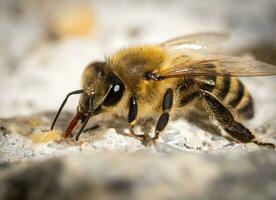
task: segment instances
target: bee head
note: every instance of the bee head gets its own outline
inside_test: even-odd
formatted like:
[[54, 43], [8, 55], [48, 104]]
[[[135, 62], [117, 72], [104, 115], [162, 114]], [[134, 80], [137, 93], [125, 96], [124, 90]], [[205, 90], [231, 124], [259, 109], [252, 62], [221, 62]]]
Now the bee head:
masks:
[[108, 63], [104, 62], [93, 62], [86, 67], [83, 74], [82, 82], [82, 86], [84, 91], [80, 98], [78, 108], [78, 112], [79, 112], [85, 115], [93, 115], [97, 114], [106, 107], [110, 107], [114, 106], [119, 102], [123, 95], [125, 89], [124, 85], [120, 79], [113, 73]]
[[[77, 112], [68, 127], [65, 133], [64, 137], [68, 137], [80, 121], [82, 125], [78, 132], [76, 136], [76, 140], [78, 140], [79, 136], [83, 131], [90, 118], [102, 112], [106, 108], [115, 106], [121, 99], [123, 95], [125, 88], [123, 83], [112, 71], [108, 63], [104, 62], [93, 62], [86, 67], [83, 74], [82, 83], [82, 90], [76, 91], [81, 94], [77, 110]], [[52, 126], [53, 127], [56, 119], [55, 119]]]
[[65, 132], [64, 137], [68, 137], [80, 121], [82, 125], [76, 136], [76, 141], [81, 133], [82, 133], [89, 119], [93, 116], [98, 114], [107, 108], [115, 106], [121, 99], [124, 93], [125, 87], [123, 83], [112, 71], [108, 63], [104, 62], [93, 62], [86, 67], [83, 74], [82, 83], [82, 87], [83, 89], [70, 92], [64, 100], [59, 109], [55, 117], [51, 126], [51, 130], [53, 130], [55, 124], [63, 108], [66, 103], [69, 96], [77, 94], [81, 94], [76, 114], [71, 121]]

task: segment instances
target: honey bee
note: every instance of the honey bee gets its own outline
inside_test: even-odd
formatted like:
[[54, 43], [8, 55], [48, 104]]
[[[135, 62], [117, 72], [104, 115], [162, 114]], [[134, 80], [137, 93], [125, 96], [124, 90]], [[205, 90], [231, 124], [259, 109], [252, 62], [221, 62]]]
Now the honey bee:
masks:
[[[77, 141], [91, 117], [105, 112], [116, 113], [123, 113], [129, 124], [130, 135], [139, 139], [144, 144], [152, 144], [157, 140], [171, 118], [177, 115], [185, 113], [194, 108], [206, 113], [217, 122], [220, 128], [237, 142], [246, 143], [252, 142], [258, 145], [270, 146], [274, 148], [274, 144], [261, 142], [240, 122], [245, 119], [251, 119], [254, 115], [254, 107], [252, 97], [247, 89], [237, 77], [247, 77], [276, 75], [276, 67], [253, 59], [229, 56], [220, 54], [218, 46], [229, 37], [223, 33], [200, 33], [180, 37], [169, 40], [157, 45], [145, 45], [122, 49], [104, 61], [97, 61], [90, 64], [85, 68], [82, 78], [82, 89], [70, 92], [64, 100], [53, 121], [51, 129], [53, 129], [57, 119], [70, 95], [81, 94], [76, 113], [64, 134], [65, 139], [69, 136], [77, 125], [82, 124], [76, 136]], [[134, 130], [139, 121], [148, 118], [157, 119], [154, 137], [148, 138], [144, 135], [137, 135]]]

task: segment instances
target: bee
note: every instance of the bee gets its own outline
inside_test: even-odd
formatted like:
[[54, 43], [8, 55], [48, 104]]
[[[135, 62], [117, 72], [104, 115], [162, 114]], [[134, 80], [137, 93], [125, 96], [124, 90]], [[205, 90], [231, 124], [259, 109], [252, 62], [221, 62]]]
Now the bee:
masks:
[[[246, 87], [237, 77], [247, 77], [276, 75], [276, 67], [253, 59], [237, 57], [222, 54], [219, 50], [219, 45], [229, 37], [223, 33], [198, 33], [175, 38], [156, 45], [146, 45], [126, 48], [119, 51], [104, 61], [94, 61], [86, 67], [82, 76], [82, 89], [71, 92], [67, 95], [60, 107], [52, 123], [51, 130], [53, 130], [55, 123], [67, 100], [72, 95], [81, 94], [76, 113], [64, 134], [65, 139], [69, 136], [77, 125], [82, 125], [75, 137], [77, 141], [91, 117], [105, 112], [116, 113], [122, 113], [124, 118], [128, 121], [130, 135], [139, 139], [144, 144], [151, 144], [155, 142], [167, 125], [170, 118], [183, 114], [194, 108], [206, 113], [217, 122], [218, 126], [237, 142], [244, 143], [252, 142], [258, 145], [270, 146], [274, 148], [275, 144], [260, 142], [247, 127], [242, 124], [242, 120], [254, 118], [254, 104], [253, 99]], [[134, 128], [141, 119], [156, 118], [156, 126], [154, 136], [148, 138], [144, 135], [135, 134]]]

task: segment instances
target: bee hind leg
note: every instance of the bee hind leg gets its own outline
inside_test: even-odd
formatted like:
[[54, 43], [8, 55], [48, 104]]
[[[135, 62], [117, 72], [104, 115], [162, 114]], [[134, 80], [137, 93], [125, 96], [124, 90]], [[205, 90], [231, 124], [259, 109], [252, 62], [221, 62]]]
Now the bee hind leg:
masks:
[[264, 146], [269, 147], [274, 149], [275, 145], [271, 143], [265, 143], [258, 141], [249, 129], [248, 129], [243, 125], [239, 122], [235, 120], [234, 116], [232, 114], [215, 96], [210, 93], [206, 91], [202, 91], [201, 94], [204, 99], [207, 103], [208, 107], [212, 114], [219, 123], [222, 128], [232, 137], [238, 141], [242, 143], [248, 143], [252, 142], [260, 146]]

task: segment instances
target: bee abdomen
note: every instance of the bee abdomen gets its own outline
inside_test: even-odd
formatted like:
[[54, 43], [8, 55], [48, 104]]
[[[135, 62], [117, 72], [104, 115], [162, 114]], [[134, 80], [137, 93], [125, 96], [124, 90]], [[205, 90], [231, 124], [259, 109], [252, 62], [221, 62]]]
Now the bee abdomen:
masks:
[[243, 101], [245, 102], [241, 104], [237, 110], [237, 113], [247, 119], [250, 119], [254, 117], [254, 102], [252, 97], [249, 93], [249, 95], [247, 95], [247, 98]]
[[[254, 105], [253, 100], [249, 92], [246, 87], [245, 87], [241, 81], [234, 77], [224, 76], [211, 76], [213, 77], [208, 77], [205, 82], [201, 83], [201, 89], [207, 90], [208, 91], [212, 93], [222, 102], [233, 110], [241, 117], [246, 119], [250, 119], [253, 118], [254, 114]], [[212, 84], [206, 82], [207, 80], [212, 81]]]

